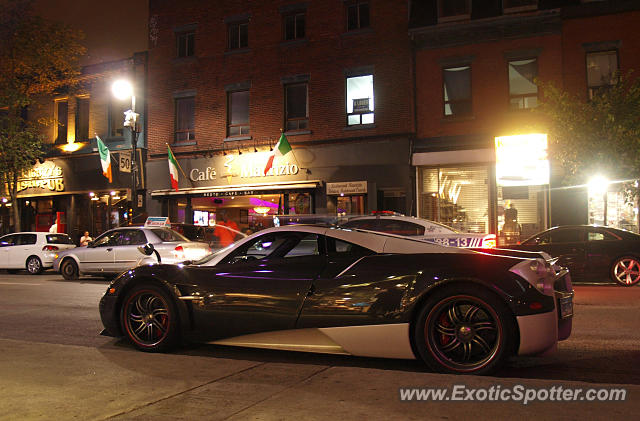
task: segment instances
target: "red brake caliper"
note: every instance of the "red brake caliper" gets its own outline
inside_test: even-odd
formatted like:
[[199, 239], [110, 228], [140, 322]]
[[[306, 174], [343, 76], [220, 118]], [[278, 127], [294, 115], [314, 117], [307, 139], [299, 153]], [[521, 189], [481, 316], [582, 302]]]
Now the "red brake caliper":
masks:
[[[439, 321], [441, 325], [445, 327], [449, 327], [450, 325], [449, 321], [446, 316], [446, 314], [442, 314]], [[440, 334], [441, 340], [441, 345], [447, 345], [451, 340], [451, 336], [446, 335], [443, 333]]]

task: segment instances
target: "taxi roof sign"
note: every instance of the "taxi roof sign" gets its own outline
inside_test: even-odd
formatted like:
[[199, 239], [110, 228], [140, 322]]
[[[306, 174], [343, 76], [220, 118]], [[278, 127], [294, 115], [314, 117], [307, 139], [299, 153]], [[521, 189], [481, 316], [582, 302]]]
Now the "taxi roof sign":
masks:
[[171, 225], [169, 219], [169, 217], [148, 217], [146, 221], [145, 222], [144, 227], [170, 227]]

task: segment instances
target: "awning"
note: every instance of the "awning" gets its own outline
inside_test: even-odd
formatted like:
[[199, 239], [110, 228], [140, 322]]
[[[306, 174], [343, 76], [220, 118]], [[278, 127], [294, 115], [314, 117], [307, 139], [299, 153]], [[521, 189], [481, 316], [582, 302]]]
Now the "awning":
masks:
[[257, 191], [300, 189], [314, 189], [322, 185], [322, 180], [305, 180], [294, 182], [281, 182], [263, 183], [251, 184], [229, 185], [211, 186], [179, 189], [178, 191], [171, 189], [155, 190], [150, 193], [152, 197], [183, 195], [193, 195], [211, 193], [225, 193], [234, 192]]

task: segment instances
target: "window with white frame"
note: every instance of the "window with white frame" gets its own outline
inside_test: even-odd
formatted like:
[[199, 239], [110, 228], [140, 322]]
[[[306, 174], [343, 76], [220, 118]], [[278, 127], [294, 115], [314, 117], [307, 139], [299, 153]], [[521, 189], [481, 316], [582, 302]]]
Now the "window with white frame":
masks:
[[177, 57], [190, 57], [194, 55], [195, 31], [186, 31], [184, 32], [180, 32], [176, 34], [177, 52]]
[[466, 116], [471, 115], [472, 111], [471, 82], [471, 68], [469, 65], [463, 66], [443, 68], [444, 92], [444, 116]]
[[233, 22], [228, 24], [228, 49], [231, 50], [246, 48], [248, 47], [248, 21], [243, 21], [239, 22]]
[[305, 31], [306, 21], [306, 12], [302, 11], [299, 11], [294, 13], [290, 13], [284, 16], [283, 17], [283, 30], [284, 40], [288, 40], [303, 39], [306, 35]]
[[519, 60], [512, 60], [508, 62], [509, 79], [510, 109], [526, 109], [535, 108], [538, 103], [538, 88], [535, 82], [538, 72], [538, 65], [537, 58]]
[[599, 93], [608, 89], [617, 83], [618, 77], [618, 54], [616, 50], [611, 51], [591, 52], [586, 54], [586, 64], [588, 91], [590, 99]]
[[175, 136], [174, 138], [175, 142], [182, 142], [195, 140], [195, 97], [175, 98]]
[[250, 131], [249, 118], [249, 90], [243, 90], [228, 92], [228, 115], [227, 119], [228, 125], [227, 135], [230, 137], [235, 136], [242, 136], [249, 135]]
[[286, 130], [289, 131], [303, 130], [308, 129], [308, 83], [293, 83], [291, 84], [285, 85], [285, 104], [286, 126]]
[[348, 126], [357, 125], [370, 124], [374, 124], [374, 97], [373, 74], [354, 76], [346, 77], [346, 96], [347, 122]]

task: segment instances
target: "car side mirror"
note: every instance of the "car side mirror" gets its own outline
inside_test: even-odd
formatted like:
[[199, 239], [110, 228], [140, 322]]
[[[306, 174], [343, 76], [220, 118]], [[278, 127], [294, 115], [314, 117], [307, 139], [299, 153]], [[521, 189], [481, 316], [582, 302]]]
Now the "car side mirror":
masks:
[[143, 254], [149, 256], [155, 253], [158, 263], [161, 263], [161, 257], [159, 253], [155, 248], [152, 243], [147, 243], [142, 246], [137, 247], [138, 250]]

